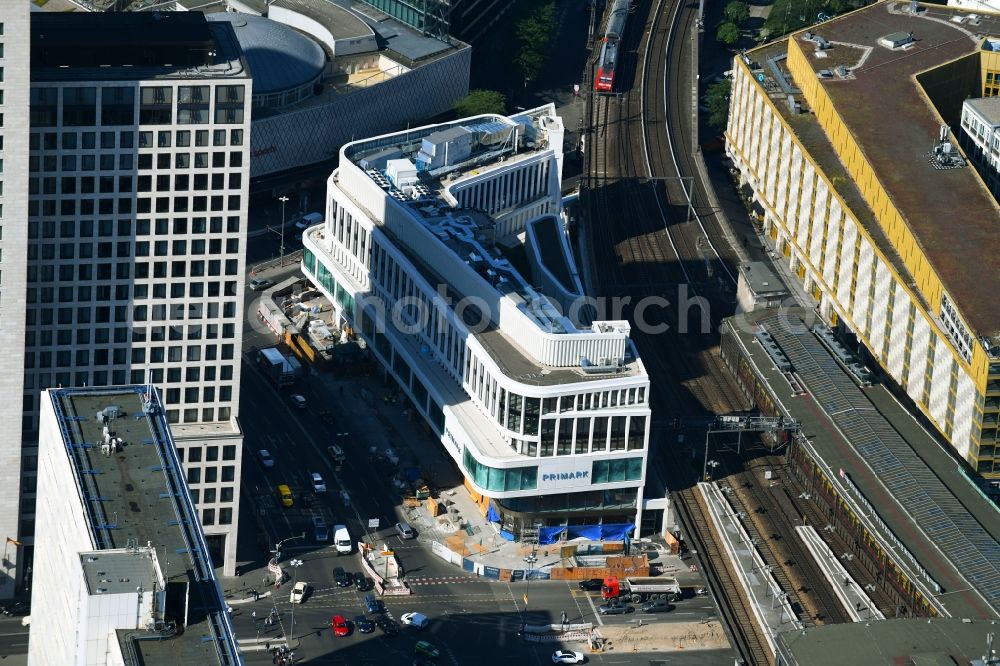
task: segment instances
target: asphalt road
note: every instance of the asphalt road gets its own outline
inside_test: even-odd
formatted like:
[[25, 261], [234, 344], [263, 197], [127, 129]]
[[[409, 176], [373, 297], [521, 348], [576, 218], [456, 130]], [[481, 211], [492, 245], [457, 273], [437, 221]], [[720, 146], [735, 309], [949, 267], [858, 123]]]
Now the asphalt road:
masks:
[[[28, 647], [28, 628], [21, 625], [22, 616], [0, 616], [0, 663], [6, 664], [11, 663], [25, 663]], [[11, 660], [12, 656], [16, 659]]]
[[[716, 615], [710, 598], [682, 599], [671, 613], [599, 617], [600, 594], [580, 592], [574, 584], [561, 581], [499, 582], [475, 578], [434, 556], [423, 541], [401, 541], [390, 528], [398, 518], [399, 497], [378, 468], [367, 463], [366, 444], [384, 435], [372, 412], [334, 409], [337, 422], [332, 426], [321, 421], [314, 411], [318, 404], [336, 405], [340, 387], [326, 387], [315, 379], [279, 391], [251, 366], [244, 364], [241, 415], [247, 446], [244, 459], [243, 498], [258, 512], [242, 520], [260, 520], [256, 528], [266, 545], [305, 533], [305, 538], [290, 541], [282, 548], [282, 565], [294, 579], [308, 581], [313, 589], [306, 601], [295, 608], [294, 627], [288, 595], [291, 581], [278, 590], [263, 586], [263, 568], [244, 574], [245, 583], [273, 593], [255, 603], [235, 604], [234, 622], [244, 650], [288, 634], [299, 658], [309, 659], [308, 663], [397, 664], [412, 655], [413, 644], [421, 638], [432, 641], [443, 651], [439, 663], [463, 664], [487, 661], [499, 645], [508, 659], [533, 664], [547, 663], [557, 644], [526, 643], [517, 635], [521, 625], [558, 623], [564, 610], [569, 621], [617, 624], [693, 621]], [[359, 555], [338, 556], [331, 545], [314, 542], [310, 519], [313, 512], [323, 515], [328, 525], [345, 523], [355, 539], [364, 535], [368, 518], [379, 518], [382, 527], [373, 534], [379, 544], [386, 542], [397, 552], [414, 594], [409, 597], [384, 599], [388, 614], [398, 620], [403, 613], [418, 610], [433, 619], [423, 633], [406, 627], [397, 638], [386, 638], [379, 629], [373, 634], [336, 638], [330, 628], [330, 617], [339, 613], [350, 619], [363, 612], [363, 595], [352, 588], [337, 588], [333, 582], [333, 568], [340, 565], [350, 572], [361, 571]], [[343, 442], [349, 460], [337, 474], [325, 448], [341, 432], [351, 433]], [[594, 655], [593, 663], [647, 663], [648, 657], [616, 655]], [[290, 484], [296, 503], [291, 509], [279, 506], [274, 488], [278, 483]], [[327, 493], [312, 493], [307, 475], [317, 470], [327, 482]], [[267, 448], [275, 459], [274, 468], [264, 468], [255, 452], [260, 448]], [[295, 409], [288, 396], [295, 391], [307, 395], [307, 409]], [[248, 652], [248, 663], [268, 663], [270, 656], [262, 650]], [[270, 610], [278, 611], [279, 623], [271, 628], [262, 624]], [[351, 499], [350, 508], [343, 505], [339, 491], [346, 490]], [[696, 663], [708, 653], [697, 653], [695, 660], [675, 663]], [[303, 563], [295, 569], [288, 564], [293, 557]], [[351, 391], [350, 379], [343, 383]]]

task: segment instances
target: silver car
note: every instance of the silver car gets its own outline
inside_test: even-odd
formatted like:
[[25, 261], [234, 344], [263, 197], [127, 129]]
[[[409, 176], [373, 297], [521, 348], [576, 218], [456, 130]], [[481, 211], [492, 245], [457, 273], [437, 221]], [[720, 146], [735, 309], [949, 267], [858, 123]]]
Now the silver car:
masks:
[[633, 606], [625, 604], [606, 604], [598, 607], [598, 610], [601, 615], [608, 615], [627, 614], [632, 612], [635, 610]]

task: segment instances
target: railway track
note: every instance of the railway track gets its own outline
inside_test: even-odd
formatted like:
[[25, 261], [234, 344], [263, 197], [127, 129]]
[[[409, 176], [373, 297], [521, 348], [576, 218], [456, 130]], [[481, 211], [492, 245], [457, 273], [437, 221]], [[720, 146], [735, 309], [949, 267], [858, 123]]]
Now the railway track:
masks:
[[[790, 501], [783, 503], [762, 484], [763, 469], [781, 469], [781, 459], [761, 458], [749, 469], [727, 478], [727, 484], [747, 517], [744, 523], [751, 535], [756, 538], [765, 560], [772, 566], [772, 572], [782, 589], [789, 594], [789, 601], [803, 623], [809, 625], [846, 622], [850, 621], [817, 564], [795, 532], [796, 520], [802, 515]], [[795, 515], [789, 517], [789, 509]]]
[[696, 536], [700, 544], [698, 549], [706, 577], [720, 606], [720, 610], [740, 654], [752, 664], [772, 664], [774, 660], [766, 643], [759, 635], [755, 625], [749, 618], [754, 616], [742, 591], [737, 585], [728, 560], [721, 554], [721, 550], [715, 541], [713, 531], [707, 517], [707, 509], [694, 487], [689, 487], [675, 494], [687, 508], [681, 519], [687, 534]]
[[[702, 297], [708, 304], [708, 324], [703, 326], [701, 309], [664, 308], [655, 319], [635, 322], [635, 311], [625, 308], [624, 315], [633, 321], [633, 336], [652, 378], [652, 406], [657, 413], [678, 415], [725, 414], [749, 408], [719, 356], [717, 326], [733, 310], [734, 282], [725, 250], [720, 256], [699, 217], [690, 211], [683, 163], [667, 130], [669, 114], [664, 73], [675, 67], [666, 61], [677, 49], [675, 36], [693, 19], [690, 11], [677, 0], [639, 0], [620, 52], [619, 82], [624, 82], [620, 96], [591, 96], [588, 106], [588, 134], [582, 202], [587, 218], [590, 257], [601, 297], [624, 297], [660, 296], [675, 304], [683, 298]], [[687, 540], [698, 552], [733, 643], [749, 663], [768, 664], [774, 661], [730, 568], [715, 541], [704, 512], [692, 490], [689, 470], [662, 446], [655, 452], [672, 488], [679, 489], [672, 494]], [[652, 332], [648, 324], [669, 326], [667, 332]]]

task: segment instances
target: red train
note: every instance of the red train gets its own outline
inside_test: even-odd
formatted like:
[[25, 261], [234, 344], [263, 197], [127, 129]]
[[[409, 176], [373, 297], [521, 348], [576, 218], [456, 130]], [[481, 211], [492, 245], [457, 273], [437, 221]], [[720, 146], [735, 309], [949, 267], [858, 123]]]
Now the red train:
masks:
[[613, 0], [604, 33], [601, 39], [601, 47], [594, 84], [594, 91], [601, 93], [613, 92], [615, 88], [616, 71], [618, 64], [619, 48], [626, 24], [630, 6], [630, 0]]

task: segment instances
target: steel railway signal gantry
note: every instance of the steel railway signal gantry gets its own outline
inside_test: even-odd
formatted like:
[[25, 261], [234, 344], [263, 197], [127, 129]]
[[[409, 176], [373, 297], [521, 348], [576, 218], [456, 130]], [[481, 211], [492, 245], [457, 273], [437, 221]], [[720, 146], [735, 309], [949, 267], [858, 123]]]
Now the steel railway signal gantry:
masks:
[[737, 456], [740, 452], [742, 432], [765, 432], [774, 433], [783, 432], [792, 433], [799, 432], [801, 427], [799, 422], [780, 416], [776, 417], [732, 415], [728, 416], [719, 416], [710, 422], [706, 430], [702, 480], [708, 480], [709, 461], [708, 457], [710, 436], [715, 433], [727, 433], [734, 432], [738, 433], [737, 446]]

